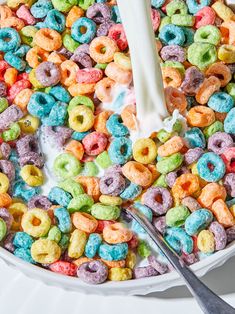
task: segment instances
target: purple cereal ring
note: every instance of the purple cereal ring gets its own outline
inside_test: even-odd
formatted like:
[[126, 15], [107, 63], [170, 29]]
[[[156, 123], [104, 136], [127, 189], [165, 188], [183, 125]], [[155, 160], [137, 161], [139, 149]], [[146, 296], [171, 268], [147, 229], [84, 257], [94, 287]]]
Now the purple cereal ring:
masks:
[[35, 72], [36, 76], [36, 78], [43, 86], [47, 87], [56, 85], [60, 81], [61, 77], [61, 75], [59, 67], [55, 63], [47, 61], [40, 63]]
[[20, 156], [19, 161], [20, 166], [22, 167], [27, 164], [34, 165], [39, 168], [42, 168], [44, 165], [44, 160], [43, 156], [38, 153], [34, 152], [30, 152], [24, 155]]
[[33, 197], [29, 200], [28, 204], [28, 208], [30, 209], [34, 208], [38, 208], [42, 209], [47, 210], [52, 206], [52, 204], [46, 196], [41, 195], [37, 195]]
[[159, 275], [159, 274], [156, 269], [151, 266], [147, 266], [143, 267], [138, 267], [134, 269], [133, 270], [133, 278], [138, 279], [142, 278], [155, 276]]
[[109, 173], [105, 175], [100, 179], [100, 190], [102, 194], [105, 194], [114, 196], [118, 196], [125, 188], [126, 183], [125, 179], [121, 174], [117, 173]]
[[235, 240], [235, 226], [233, 226], [227, 229], [226, 230], [227, 239], [227, 243], [230, 243]]
[[189, 165], [195, 162], [201, 157], [204, 152], [204, 150], [202, 148], [198, 147], [190, 149], [185, 153], [184, 158], [184, 160], [186, 165]]
[[186, 55], [185, 50], [181, 47], [177, 45], [169, 45], [163, 47], [160, 52], [161, 58], [165, 61], [173, 61], [184, 62], [186, 59]]
[[73, 54], [73, 53], [68, 50], [63, 46], [61, 48], [57, 50], [58, 53], [62, 55], [68, 59], [70, 59]]
[[167, 185], [171, 188], [172, 188], [177, 178], [178, 177], [183, 174], [188, 173], [189, 173], [189, 170], [185, 167], [183, 167], [175, 171], [171, 172], [169, 172], [166, 176], [166, 180], [165, 178]]
[[19, 120], [23, 117], [23, 113], [21, 109], [17, 106], [13, 104], [13, 105], [10, 106], [0, 114], [0, 129], [2, 130], [6, 129], [13, 123]]
[[154, 216], [153, 221], [152, 223], [155, 228], [162, 234], [164, 235], [166, 231], [167, 226], [166, 225], [166, 220], [165, 216], [160, 216], [162, 217], [155, 217]]
[[13, 244], [14, 239], [15, 235], [15, 233], [14, 232], [10, 232], [6, 237], [4, 240], [3, 245], [3, 247], [7, 250], [12, 253], [14, 252], [15, 248]]
[[13, 181], [15, 177], [15, 168], [12, 162], [7, 160], [0, 160], [0, 172], [4, 173], [8, 178], [11, 181]]
[[213, 152], [219, 155], [225, 152], [226, 149], [233, 146], [233, 140], [231, 136], [227, 133], [223, 132], [217, 132], [208, 138], [208, 150]]
[[0, 97], [6, 97], [7, 95], [7, 88], [6, 84], [2, 81], [0, 83]]
[[2, 157], [2, 158], [7, 159], [9, 158], [11, 151], [11, 146], [7, 143], [3, 142], [0, 146], [0, 150]]
[[193, 264], [199, 261], [199, 258], [197, 254], [193, 253], [189, 254], [182, 254], [181, 259], [182, 257], [183, 262], [185, 262], [188, 266]]
[[97, 30], [97, 34], [96, 32], [97, 37], [103, 36], [107, 36], [111, 27], [115, 24], [112, 20], [107, 20], [105, 21], [101, 24], [99, 26]]
[[60, 126], [56, 127], [46, 126], [47, 127], [43, 127], [44, 132], [47, 136], [51, 137], [56, 144], [60, 147], [63, 147], [67, 140], [68, 140], [71, 138], [73, 131], [72, 129], [66, 127]]
[[209, 227], [209, 230], [213, 233], [215, 241], [215, 248], [216, 250], [220, 250], [224, 249], [227, 243], [227, 235], [224, 228], [221, 224], [216, 221], [215, 221], [211, 223]]
[[167, 210], [171, 208], [173, 203], [172, 197], [170, 193], [166, 188], [160, 187], [151, 187], [153, 188], [149, 188], [143, 196], [143, 204], [147, 206], [153, 210], [153, 212], [159, 215], [166, 214]]
[[87, 44], [83, 44], [76, 48], [76, 49], [70, 59], [79, 65], [79, 68], [92, 68], [93, 64], [93, 62], [89, 54], [89, 45]]
[[151, 266], [160, 274], [163, 274], [168, 272], [169, 271], [168, 266], [164, 264], [159, 262], [156, 258], [155, 256], [151, 255], [147, 258], [150, 265]]
[[197, 201], [197, 200], [190, 196], [183, 198], [181, 202], [182, 205], [185, 206], [192, 212], [201, 208], [200, 204]]
[[1, 218], [5, 221], [8, 231], [10, 230], [13, 220], [13, 216], [10, 213], [6, 208], [0, 208], [0, 218]]
[[38, 152], [38, 142], [37, 138], [33, 135], [27, 135], [23, 137], [16, 142], [16, 149], [19, 156], [22, 156], [31, 152]]
[[96, 260], [97, 261], [86, 262], [88, 263], [83, 263], [79, 268], [77, 272], [78, 277], [83, 281], [90, 284], [99, 284], [105, 282], [108, 276], [108, 269], [106, 265], [100, 261]]
[[204, 80], [204, 74], [198, 70], [198, 68], [194, 66], [190, 67], [185, 71], [185, 76], [183, 81], [181, 85], [181, 88], [185, 94], [189, 95], [195, 95], [199, 87], [202, 83]]
[[122, 171], [122, 166], [120, 165], [113, 165], [111, 166], [105, 170], [105, 175], [112, 173], [120, 173], [121, 175]]
[[235, 197], [235, 173], [230, 173], [226, 174], [223, 181], [225, 189], [229, 196], [234, 197]]
[[104, 22], [106, 20], [110, 20], [111, 18], [111, 12], [110, 7], [105, 4], [101, 3], [95, 3], [87, 9], [86, 14], [86, 16], [94, 21], [94, 22], [99, 24]]

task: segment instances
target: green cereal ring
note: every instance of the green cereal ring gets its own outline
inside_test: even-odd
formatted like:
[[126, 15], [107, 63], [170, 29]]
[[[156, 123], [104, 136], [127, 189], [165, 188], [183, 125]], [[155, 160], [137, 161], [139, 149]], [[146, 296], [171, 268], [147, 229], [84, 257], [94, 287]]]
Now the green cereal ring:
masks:
[[116, 206], [110, 205], [106, 205], [99, 203], [95, 203], [91, 208], [91, 213], [96, 219], [103, 220], [115, 220], [119, 218], [120, 214], [120, 208]]
[[23, 27], [20, 31], [19, 33], [22, 41], [22, 43], [26, 44], [32, 47], [35, 45], [33, 41], [33, 39], [35, 35], [38, 30], [36, 27], [28, 25], [28, 26]]
[[158, 179], [153, 183], [153, 186], [163, 187], [167, 188], [166, 177], [167, 176], [163, 174], [161, 175], [160, 175]]
[[0, 241], [2, 241], [5, 236], [7, 232], [7, 227], [5, 222], [1, 217], [0, 219]]
[[64, 12], [68, 12], [72, 7], [77, 5], [77, 0], [52, 0], [52, 3], [55, 9], [57, 9], [59, 11]]
[[178, 153], [176, 153], [168, 157], [164, 158], [157, 162], [157, 171], [163, 174], [166, 174], [173, 171], [179, 167], [182, 163], [183, 162], [183, 158], [182, 154]]
[[185, 14], [176, 14], [172, 15], [171, 19], [171, 23], [176, 25], [179, 26], [191, 27], [193, 26], [195, 21], [195, 17], [191, 15], [187, 14], [183, 15]]
[[194, 35], [194, 42], [205, 43], [209, 43], [215, 45], [216, 45], [220, 42], [221, 36], [221, 34], [219, 30], [216, 26], [210, 25], [208, 25], [198, 28]]
[[97, 175], [99, 172], [99, 170], [97, 166], [94, 162], [86, 162], [84, 168], [83, 173], [85, 174], [83, 175], [90, 176], [97, 176]]
[[63, 181], [59, 182], [58, 186], [64, 190], [65, 191], [71, 194], [74, 198], [80, 195], [85, 193], [80, 183], [77, 182], [70, 178], [67, 179]]
[[137, 251], [140, 256], [140, 257], [145, 258], [146, 258], [151, 255], [151, 250], [147, 243], [145, 241], [141, 240], [138, 245], [137, 250]]
[[207, 43], [203, 43], [199, 42], [201, 43], [194, 43], [188, 47], [188, 60], [191, 64], [195, 65], [200, 69], [204, 69], [217, 60], [217, 55], [216, 48], [214, 45]]
[[209, 126], [205, 128], [204, 128], [203, 132], [206, 138], [207, 139], [215, 133], [218, 132], [223, 132], [224, 130], [224, 126], [222, 122], [220, 121], [215, 121], [214, 123]]
[[94, 203], [93, 198], [90, 196], [86, 194], [83, 194], [73, 198], [68, 205], [68, 211], [71, 213], [78, 212], [78, 211], [90, 213], [91, 208]]
[[179, 227], [183, 225], [186, 219], [190, 214], [190, 212], [186, 206], [177, 206], [168, 210], [166, 214], [166, 222], [167, 226], [174, 227]]
[[186, 3], [184, 1], [178, 0], [174, 0], [167, 4], [166, 8], [166, 12], [169, 17], [173, 16], [176, 12], [181, 14], [182, 15], [186, 15], [188, 13], [188, 9]]
[[59, 243], [61, 239], [61, 235], [62, 236], [60, 229], [56, 226], [54, 226], [49, 230], [47, 238], [56, 242], [57, 243]]
[[64, 36], [63, 34], [62, 40], [64, 47], [69, 51], [73, 53], [80, 44], [72, 38], [70, 34], [65, 34]]
[[13, 123], [10, 128], [10, 129], [3, 132], [1, 136], [4, 141], [6, 142], [13, 141], [19, 137], [21, 132], [21, 131], [20, 127], [18, 123]]
[[62, 250], [63, 251], [64, 251], [68, 248], [69, 242], [69, 236], [66, 234], [62, 234], [61, 240], [58, 242], [60, 243], [58, 243]]
[[166, 62], [162, 63], [162, 67], [172, 67], [178, 69], [183, 76], [185, 72], [185, 69], [183, 64], [177, 61], [164, 61]]
[[105, 169], [111, 166], [112, 164], [112, 162], [107, 151], [105, 151], [103, 152], [96, 157], [96, 163], [103, 169]]
[[168, 140], [169, 140], [172, 135], [173, 134], [166, 131], [163, 129], [161, 129], [157, 134], [157, 138], [158, 138], [160, 142], [164, 143]]
[[75, 96], [74, 99], [73, 97], [69, 103], [68, 110], [67, 108], [68, 112], [70, 111], [75, 107], [79, 105], [84, 105], [88, 107], [94, 112], [94, 108], [95, 109], [93, 101], [88, 97], [86, 96]]
[[163, 27], [169, 24], [172, 24], [171, 19], [169, 16], [166, 16], [162, 18], [161, 21], [159, 28], [159, 31], [161, 31]]
[[81, 172], [82, 168], [80, 161], [77, 159], [71, 154], [68, 153], [64, 153], [57, 156], [54, 162], [53, 168], [56, 176], [61, 179], [65, 179], [76, 176]]
[[105, 70], [108, 64], [109, 63], [97, 63], [95, 66], [95, 68], [102, 69], [100, 70]]
[[226, 90], [230, 96], [232, 96], [235, 101], [235, 83], [230, 83], [226, 86]]
[[0, 98], [0, 113], [2, 113], [6, 108], [7, 110], [8, 104], [8, 102], [6, 98]]
[[80, 8], [81, 7], [83, 10], [87, 10], [89, 6], [93, 5], [95, 1], [96, 0], [78, 0], [78, 4]]

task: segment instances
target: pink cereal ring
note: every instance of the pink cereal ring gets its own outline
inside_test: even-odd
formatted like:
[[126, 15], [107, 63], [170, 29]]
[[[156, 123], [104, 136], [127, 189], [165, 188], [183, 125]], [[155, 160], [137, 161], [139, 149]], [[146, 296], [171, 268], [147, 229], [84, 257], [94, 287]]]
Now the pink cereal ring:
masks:
[[96, 156], [103, 152], [105, 149], [108, 143], [107, 137], [102, 133], [94, 131], [94, 132], [91, 133], [85, 136], [85, 137], [82, 141], [82, 143], [84, 147], [85, 152], [87, 155]]
[[50, 263], [49, 269], [54, 272], [69, 276], [76, 276], [77, 270], [77, 266], [74, 264], [66, 261], [62, 261], [60, 260], [55, 262], [51, 264]]
[[8, 92], [8, 97], [7, 97], [10, 103], [11, 102], [14, 100], [18, 93], [24, 89], [29, 88], [31, 87], [31, 83], [27, 80], [23, 79], [16, 82], [16, 83], [11, 86]]
[[122, 24], [114, 24], [109, 30], [108, 37], [112, 38], [117, 44], [118, 48], [122, 51], [126, 49], [128, 45], [128, 44], [124, 29]]
[[28, 7], [25, 5], [21, 5], [23, 6], [20, 6], [18, 10], [16, 12], [17, 17], [23, 20], [26, 25], [34, 25], [36, 22], [35, 18], [32, 16], [30, 12]]
[[209, 25], [213, 25], [215, 22], [216, 15], [214, 10], [212, 8], [205, 6], [207, 7], [204, 7], [195, 14], [196, 19], [195, 24], [195, 26], [197, 29], [203, 26]]
[[105, 70], [105, 73], [107, 77], [108, 77], [117, 83], [122, 84], [130, 84], [132, 80], [132, 72], [128, 70], [125, 70], [119, 67], [115, 62], [112, 62], [108, 64]]
[[159, 11], [155, 10], [156, 9], [152, 9], [151, 12], [152, 23], [154, 32], [156, 32], [160, 24], [161, 18]]
[[78, 83], [96, 83], [102, 79], [103, 77], [103, 71], [99, 69], [95, 68], [86, 68], [84, 69], [80, 69], [78, 70], [76, 75], [76, 79]]

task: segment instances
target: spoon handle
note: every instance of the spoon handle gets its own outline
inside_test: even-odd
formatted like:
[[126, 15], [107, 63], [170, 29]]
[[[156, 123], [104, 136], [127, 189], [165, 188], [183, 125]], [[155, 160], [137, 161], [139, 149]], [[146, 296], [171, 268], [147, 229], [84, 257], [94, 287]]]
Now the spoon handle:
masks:
[[182, 260], [178, 254], [173, 251], [168, 245], [161, 234], [157, 231], [147, 219], [133, 208], [124, 210], [141, 225], [148, 234], [153, 241], [161, 250], [169, 261], [174, 267], [180, 275], [184, 280], [188, 288], [197, 301], [203, 312], [207, 314], [235, 314], [235, 309], [228, 304], [201, 282], [195, 274], [187, 266]]

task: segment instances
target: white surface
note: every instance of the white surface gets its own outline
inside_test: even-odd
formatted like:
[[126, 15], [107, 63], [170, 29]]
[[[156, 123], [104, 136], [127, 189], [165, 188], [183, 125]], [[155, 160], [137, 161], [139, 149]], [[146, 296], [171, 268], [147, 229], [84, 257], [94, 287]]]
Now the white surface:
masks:
[[[191, 297], [186, 288], [182, 287], [172, 288], [164, 292], [153, 293], [146, 296], [136, 297], [128, 296], [124, 297], [112, 296], [89, 296], [76, 292], [67, 292], [59, 288], [51, 287], [45, 285], [35, 280], [27, 278], [17, 270], [7, 266], [0, 260], [0, 276], [1, 280], [0, 291], [0, 310], [1, 314], [73, 314], [78, 313], [91, 314], [96, 313], [101, 314], [125, 314], [129, 313], [138, 314], [142, 314], [146, 312], [148, 314], [178, 314], [186, 309], [188, 314], [200, 314], [201, 312], [196, 303]], [[235, 306], [235, 274], [234, 270], [235, 256], [222, 267], [207, 274], [204, 281], [211, 288], [233, 306]]]

